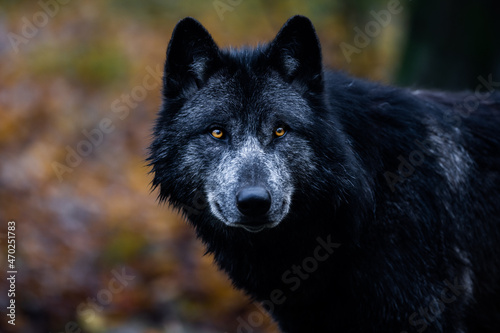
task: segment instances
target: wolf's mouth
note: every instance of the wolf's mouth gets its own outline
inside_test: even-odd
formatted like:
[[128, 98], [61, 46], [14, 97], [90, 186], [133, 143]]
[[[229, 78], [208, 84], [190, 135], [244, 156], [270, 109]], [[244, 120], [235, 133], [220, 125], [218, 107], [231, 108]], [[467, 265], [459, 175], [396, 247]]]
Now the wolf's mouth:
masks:
[[238, 227], [245, 229], [247, 231], [254, 233], [260, 232], [265, 229], [269, 229], [273, 228], [279, 224], [279, 222], [264, 221], [266, 222], [264, 223], [255, 223], [255, 221], [250, 222], [248, 221], [244, 221], [246, 222], [234, 223], [236, 224], [231, 224], [231, 226]]
[[208, 193], [208, 200], [212, 214], [215, 218], [228, 227], [241, 228], [246, 231], [252, 233], [256, 233], [261, 232], [266, 229], [271, 229], [279, 225], [289, 210], [289, 201], [284, 198], [280, 207], [267, 208], [258, 214], [252, 214], [253, 211], [249, 213], [244, 209], [240, 209], [237, 204], [234, 206], [225, 207], [225, 202], [216, 199], [215, 196]]
[[248, 232], [257, 233], [262, 231], [268, 228], [272, 228], [279, 224], [278, 222], [268, 222], [256, 224], [255, 221], [247, 221], [232, 223], [228, 222], [223, 216], [222, 210], [220, 204], [215, 200], [215, 207], [217, 212], [217, 216], [222, 222], [228, 226], [238, 228], [242, 228]]
[[255, 233], [259, 232], [267, 228], [267, 225], [258, 226], [254, 226], [241, 224], [236, 224], [233, 226], [238, 227], [240, 227], [250, 232]]

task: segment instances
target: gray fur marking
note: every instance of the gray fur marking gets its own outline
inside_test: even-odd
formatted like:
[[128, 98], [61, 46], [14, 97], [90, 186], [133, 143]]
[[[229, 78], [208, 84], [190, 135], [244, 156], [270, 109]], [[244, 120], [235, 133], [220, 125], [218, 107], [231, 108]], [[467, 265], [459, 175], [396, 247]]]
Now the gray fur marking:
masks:
[[[257, 139], [251, 137], [244, 142], [236, 152], [225, 151], [213, 175], [213, 180], [207, 184], [205, 189], [211, 212], [220, 220], [228, 226], [236, 226], [241, 217], [236, 206], [236, 194], [242, 186], [247, 185], [263, 184], [270, 191], [272, 201], [268, 216], [270, 223], [265, 227], [272, 228], [279, 224], [289, 211], [294, 188], [291, 184], [289, 170], [285, 168], [286, 161], [276, 154], [265, 152]], [[242, 184], [241, 178], [250, 179], [251, 184]]]
[[450, 189], [454, 190], [458, 189], [460, 185], [467, 181], [470, 167], [472, 166], [473, 162], [467, 151], [459, 144], [457, 142], [461, 135], [458, 129], [455, 130], [455, 134], [456, 138], [453, 138], [452, 135], [430, 125], [429, 130], [430, 133], [428, 139], [433, 145], [432, 153], [434, 153], [437, 158], [442, 174], [450, 185]]

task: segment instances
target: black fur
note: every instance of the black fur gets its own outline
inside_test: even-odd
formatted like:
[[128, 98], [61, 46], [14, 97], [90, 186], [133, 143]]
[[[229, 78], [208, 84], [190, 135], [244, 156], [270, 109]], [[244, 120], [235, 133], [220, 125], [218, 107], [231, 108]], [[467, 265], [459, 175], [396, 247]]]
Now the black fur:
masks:
[[[254, 299], [262, 302], [284, 332], [499, 332], [500, 318], [500, 95], [487, 87], [481, 87], [482, 96], [473, 92], [455, 93], [416, 91], [380, 85], [322, 69], [320, 45], [312, 24], [306, 17], [295, 16], [287, 22], [272, 42], [254, 49], [220, 50], [205, 29], [195, 19], [187, 18], [177, 24], [168, 48], [163, 89], [164, 101], [155, 127], [150, 159], [154, 176], [153, 187], [159, 187], [160, 197], [184, 213], [221, 268], [227, 272], [236, 287], [243, 289]], [[254, 233], [222, 223], [206, 203], [210, 185], [223, 156], [232, 156], [239, 139], [253, 135], [260, 139], [264, 156], [274, 156], [292, 176], [282, 184], [294, 188], [290, 210], [277, 226]], [[289, 125], [289, 132], [281, 142], [264, 136], [276, 119]], [[233, 130], [226, 142], [215, 142], [207, 132], [213, 123]], [[247, 166], [257, 179], [261, 176], [258, 162]], [[252, 324], [247, 322], [239, 331], [247, 332]], [[326, 243], [331, 243], [330, 253], [324, 248]]]

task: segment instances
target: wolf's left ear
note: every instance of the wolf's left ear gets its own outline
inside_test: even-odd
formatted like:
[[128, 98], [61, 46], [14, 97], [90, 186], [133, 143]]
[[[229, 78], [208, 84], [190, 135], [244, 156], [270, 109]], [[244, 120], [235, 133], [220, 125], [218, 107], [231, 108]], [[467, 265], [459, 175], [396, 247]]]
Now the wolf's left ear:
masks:
[[300, 80], [307, 83], [312, 88], [322, 89], [322, 60], [320, 43], [312, 23], [309, 19], [303, 16], [297, 15], [290, 18], [283, 26], [275, 38], [271, 43], [269, 53], [271, 64], [274, 67], [289, 81]]
[[164, 72], [164, 83], [163, 92], [166, 97], [176, 97], [184, 91], [188, 91], [192, 87], [200, 88], [206, 80], [210, 73], [210, 69], [215, 69], [220, 58], [219, 49], [209, 33], [198, 21], [190, 17], [188, 17], [178, 22], [174, 30], [168, 46]]

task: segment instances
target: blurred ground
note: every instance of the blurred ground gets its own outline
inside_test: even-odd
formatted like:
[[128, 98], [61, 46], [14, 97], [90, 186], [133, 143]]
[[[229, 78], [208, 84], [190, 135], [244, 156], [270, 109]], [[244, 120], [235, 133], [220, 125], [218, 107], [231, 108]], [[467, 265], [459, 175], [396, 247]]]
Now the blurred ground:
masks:
[[[15, 328], [6, 323], [7, 287], [5, 277], [0, 280], [1, 331], [34, 332], [123, 332], [236, 332], [242, 325], [240, 319], [259, 310], [241, 292], [233, 290], [226, 276], [217, 270], [190, 228], [176, 213], [157, 205], [156, 195], [149, 190], [150, 177], [144, 160], [153, 120], [160, 104], [159, 86], [166, 47], [175, 23], [184, 16], [192, 16], [203, 22], [220, 46], [254, 44], [271, 39], [289, 16], [299, 13], [309, 16], [317, 27], [327, 65], [377, 80], [390, 81], [397, 65], [398, 48], [403, 37], [405, 12], [398, 15], [349, 61], [338, 45], [342, 42], [352, 43], [357, 20], [370, 20], [370, 10], [385, 9], [386, 1], [362, 1], [355, 5], [345, 1], [216, 1], [70, 1], [66, 0], [18, 1], [3, 0], [0, 4], [0, 231], [2, 275], [6, 270], [7, 221], [16, 220], [16, 261], [18, 269], [16, 291], [17, 316]], [[268, 319], [253, 328], [253, 332], [277, 332]], [[223, 13], [220, 9], [220, 2], [227, 4]]]

